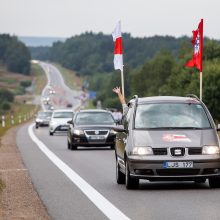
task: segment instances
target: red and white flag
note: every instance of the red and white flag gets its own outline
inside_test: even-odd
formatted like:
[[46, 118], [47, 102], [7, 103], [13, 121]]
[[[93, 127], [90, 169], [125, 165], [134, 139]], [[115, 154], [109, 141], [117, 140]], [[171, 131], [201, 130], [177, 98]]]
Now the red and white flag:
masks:
[[193, 37], [192, 42], [194, 49], [193, 55], [191, 60], [186, 63], [186, 66], [189, 67], [195, 67], [202, 72], [202, 64], [203, 46], [203, 20], [202, 18], [198, 26], [197, 30], [194, 30], [193, 33]]
[[114, 51], [114, 68], [115, 70], [120, 69], [122, 72], [123, 70], [123, 63], [122, 46], [122, 41], [121, 26], [121, 22], [119, 21], [116, 26], [112, 34], [113, 40], [115, 44]]

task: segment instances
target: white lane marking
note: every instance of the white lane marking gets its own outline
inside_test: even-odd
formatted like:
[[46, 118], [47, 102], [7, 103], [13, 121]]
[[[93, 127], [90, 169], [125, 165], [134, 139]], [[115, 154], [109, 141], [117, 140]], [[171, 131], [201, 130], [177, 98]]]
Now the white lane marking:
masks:
[[100, 209], [104, 214], [104, 215], [110, 219], [119, 220], [129, 220], [129, 218], [125, 215], [111, 203], [103, 196], [91, 186], [75, 172], [66, 164], [44, 145], [44, 143], [39, 140], [35, 135], [33, 131], [34, 124], [31, 124], [28, 129], [29, 134], [31, 138], [37, 145], [44, 154], [62, 171], [79, 189]]

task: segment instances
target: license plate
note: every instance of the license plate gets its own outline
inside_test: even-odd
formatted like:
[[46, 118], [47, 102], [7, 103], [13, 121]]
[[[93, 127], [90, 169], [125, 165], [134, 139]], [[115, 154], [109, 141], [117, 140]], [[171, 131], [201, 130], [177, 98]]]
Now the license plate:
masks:
[[176, 162], [178, 161], [173, 162], [169, 162], [165, 161], [163, 165], [164, 168], [193, 168], [193, 161], [182, 161]]
[[94, 140], [104, 140], [105, 138], [105, 136], [95, 135], [89, 137], [91, 138], [89, 139]]
[[67, 130], [67, 126], [62, 126], [61, 125], [60, 130]]

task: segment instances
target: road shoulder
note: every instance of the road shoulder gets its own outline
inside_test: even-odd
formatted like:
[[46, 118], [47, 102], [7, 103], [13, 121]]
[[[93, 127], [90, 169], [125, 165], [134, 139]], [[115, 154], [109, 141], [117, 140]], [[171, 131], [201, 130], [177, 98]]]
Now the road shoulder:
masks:
[[0, 178], [3, 182], [5, 186], [3, 190], [0, 194], [0, 219], [34, 219], [49, 220], [50, 218], [45, 207], [44, 206], [35, 190], [30, 178], [28, 174], [28, 171], [24, 165], [22, 160], [21, 155], [16, 145], [16, 133], [19, 127], [13, 127], [1, 138], [0, 147]]

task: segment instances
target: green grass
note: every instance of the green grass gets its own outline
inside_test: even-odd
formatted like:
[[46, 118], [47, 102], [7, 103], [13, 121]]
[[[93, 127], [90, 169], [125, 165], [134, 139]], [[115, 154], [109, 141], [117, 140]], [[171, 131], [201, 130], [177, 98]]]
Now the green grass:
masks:
[[0, 194], [2, 192], [5, 187], [5, 185], [0, 178]]
[[80, 90], [82, 85], [82, 81], [83, 81], [81, 78], [76, 75], [76, 73], [70, 70], [65, 68], [58, 64], [53, 64], [61, 73], [64, 79], [66, 85], [70, 88], [74, 90]]
[[47, 82], [47, 78], [45, 74], [43, 69], [37, 64], [32, 64], [32, 73], [34, 76], [35, 84], [34, 93], [37, 95], [41, 95], [41, 93], [44, 87], [46, 86]]

